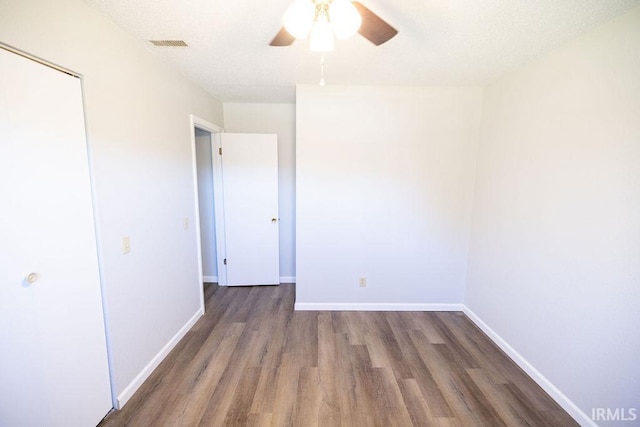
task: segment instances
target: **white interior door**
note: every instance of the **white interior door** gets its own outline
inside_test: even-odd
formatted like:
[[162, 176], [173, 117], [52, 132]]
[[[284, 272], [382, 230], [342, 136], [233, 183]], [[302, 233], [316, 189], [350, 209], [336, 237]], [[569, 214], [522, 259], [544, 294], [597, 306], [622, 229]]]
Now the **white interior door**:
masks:
[[221, 160], [222, 168], [223, 217], [224, 231], [220, 237], [224, 238], [225, 247], [222, 263], [217, 264], [219, 271], [225, 269], [226, 278], [222, 275], [221, 283], [228, 285], [250, 285], [279, 284], [279, 227], [278, 204], [278, 158], [277, 135], [263, 134], [238, 134], [222, 133], [220, 137], [222, 151]]
[[0, 48], [0, 401], [0, 426], [95, 426], [112, 407], [92, 205], [80, 79], [74, 77]]

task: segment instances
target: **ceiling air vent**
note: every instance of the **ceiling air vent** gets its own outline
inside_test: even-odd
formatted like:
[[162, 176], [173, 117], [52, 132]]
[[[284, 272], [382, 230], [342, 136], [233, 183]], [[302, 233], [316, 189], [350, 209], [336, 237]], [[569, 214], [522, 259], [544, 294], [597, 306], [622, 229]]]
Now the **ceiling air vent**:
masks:
[[187, 47], [188, 45], [182, 40], [150, 40], [150, 41], [154, 46], [163, 47]]

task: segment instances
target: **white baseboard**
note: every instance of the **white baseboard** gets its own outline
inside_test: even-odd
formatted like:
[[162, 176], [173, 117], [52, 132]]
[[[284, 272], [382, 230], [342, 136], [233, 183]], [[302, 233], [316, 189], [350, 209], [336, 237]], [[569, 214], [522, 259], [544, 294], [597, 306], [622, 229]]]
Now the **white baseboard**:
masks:
[[439, 304], [417, 303], [295, 303], [294, 309], [297, 311], [463, 311], [464, 304]]
[[218, 281], [218, 276], [203, 276], [203, 282], [208, 283], [217, 283]]
[[[283, 277], [279, 277], [279, 284], [295, 284], [296, 279], [295, 276], [281, 276]], [[220, 284], [220, 286], [255, 286], [253, 285], [228, 285]], [[215, 276], [205, 276], [205, 280], [203, 281], [207, 282], [206, 278], [209, 277], [214, 277], [217, 283], [217, 277]]]
[[191, 328], [204, 313], [199, 309], [187, 322], [153, 358], [124, 390], [118, 396], [116, 409], [121, 409], [150, 375]]
[[463, 311], [467, 316], [473, 322], [499, 347], [521, 368], [570, 415], [582, 426], [588, 426], [597, 427], [596, 423], [545, 377], [532, 365], [500, 336], [470, 309], [465, 305], [463, 305]]

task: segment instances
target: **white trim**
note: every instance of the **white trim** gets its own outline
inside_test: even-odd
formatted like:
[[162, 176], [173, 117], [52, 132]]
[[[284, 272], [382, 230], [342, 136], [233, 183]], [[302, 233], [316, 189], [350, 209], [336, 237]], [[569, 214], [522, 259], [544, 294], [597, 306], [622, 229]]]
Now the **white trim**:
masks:
[[204, 282], [202, 262], [202, 251], [200, 229], [199, 204], [198, 185], [195, 129], [197, 128], [211, 133], [212, 149], [213, 153], [213, 145], [214, 135], [223, 131], [223, 128], [196, 116], [192, 114], [190, 117], [190, 128], [192, 163], [192, 175], [194, 192], [195, 208], [194, 216], [195, 222], [196, 243], [198, 271], [198, 277], [197, 288], [199, 293], [201, 310], [204, 315], [205, 310], [204, 291], [202, 284]]
[[218, 283], [218, 276], [203, 276], [203, 282], [206, 283]]
[[121, 409], [144, 382], [165, 358], [169, 353], [187, 333], [204, 313], [204, 310], [198, 310], [162, 349], [152, 359], [125, 389], [120, 394], [117, 399], [117, 404], [114, 409]]
[[0, 49], [3, 49], [38, 63], [45, 66], [72, 76], [77, 78], [81, 78], [83, 76], [81, 74], [41, 58], [4, 43], [0, 42]]
[[463, 304], [463, 313], [475, 324], [522, 369], [571, 416], [582, 426], [588, 426], [597, 427], [597, 424], [554, 385], [499, 335], [469, 308]]
[[218, 277], [218, 284], [225, 287], [228, 283], [227, 279], [226, 256], [226, 236], [225, 231], [224, 196], [222, 161], [222, 156], [218, 154], [222, 147], [221, 133], [212, 134], [211, 149], [213, 176], [214, 216], [215, 222], [216, 246], [216, 253], [217, 257], [216, 261]]
[[294, 309], [297, 311], [463, 311], [464, 304], [453, 304], [443, 303], [439, 304], [423, 303], [295, 303]]
[[198, 128], [212, 133], [218, 133], [225, 132], [223, 128], [217, 125], [199, 117], [194, 115], [190, 115], [191, 120], [193, 125]]
[[281, 276], [279, 279], [280, 283], [283, 284], [289, 284], [296, 283], [296, 277], [294, 276]]

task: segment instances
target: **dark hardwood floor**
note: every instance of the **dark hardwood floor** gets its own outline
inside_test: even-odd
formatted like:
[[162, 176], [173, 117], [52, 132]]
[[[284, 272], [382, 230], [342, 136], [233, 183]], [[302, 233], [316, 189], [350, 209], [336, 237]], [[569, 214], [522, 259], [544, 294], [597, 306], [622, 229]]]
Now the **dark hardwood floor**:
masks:
[[557, 404], [460, 312], [293, 312], [294, 285], [255, 287], [221, 287], [205, 285], [206, 313], [122, 409], [109, 415], [99, 426], [359, 426], [445, 426], [458, 425], [481, 426], [567, 426], [578, 425]]

